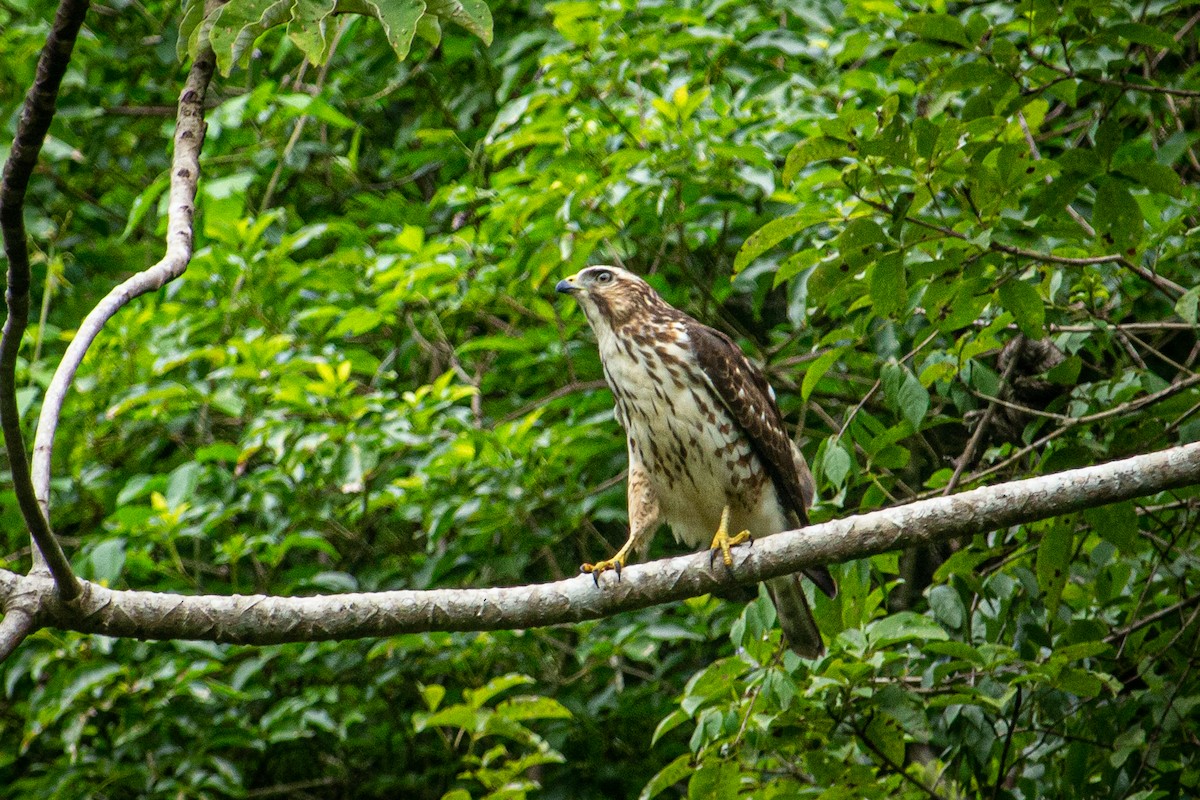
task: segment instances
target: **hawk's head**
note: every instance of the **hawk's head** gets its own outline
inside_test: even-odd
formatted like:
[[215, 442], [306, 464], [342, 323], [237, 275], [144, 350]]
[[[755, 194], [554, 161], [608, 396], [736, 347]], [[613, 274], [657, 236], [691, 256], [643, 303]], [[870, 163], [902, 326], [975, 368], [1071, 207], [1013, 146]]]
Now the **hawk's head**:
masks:
[[617, 267], [600, 265], [589, 267], [557, 283], [556, 291], [573, 295], [580, 304], [593, 328], [600, 326], [615, 328], [624, 325], [638, 316], [665, 304], [654, 289], [641, 278], [626, 270]]

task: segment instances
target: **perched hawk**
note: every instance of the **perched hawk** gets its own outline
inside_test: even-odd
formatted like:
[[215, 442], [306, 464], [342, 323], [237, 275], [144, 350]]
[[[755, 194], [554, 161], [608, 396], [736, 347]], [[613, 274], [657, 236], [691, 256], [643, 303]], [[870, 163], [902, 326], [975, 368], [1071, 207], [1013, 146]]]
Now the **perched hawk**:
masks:
[[[769, 535], [805, 525], [816, 486], [802, 454], [789, 437], [769, 384], [729, 337], [702, 324], [666, 303], [646, 282], [624, 269], [596, 265], [558, 283], [556, 290], [576, 297], [597, 337], [604, 374], [615, 398], [617, 419], [627, 433], [629, 540], [611, 559], [582, 566], [585, 573], [622, 568], [633, 549], [643, 554], [659, 524], [666, 521], [677, 539], [696, 549], [709, 546], [731, 564], [730, 547], [751, 537]], [[823, 643], [796, 575], [769, 580], [768, 585], [790, 647], [806, 658], [822, 654]], [[827, 569], [815, 568], [804, 573], [828, 595], [836, 595], [836, 585]]]

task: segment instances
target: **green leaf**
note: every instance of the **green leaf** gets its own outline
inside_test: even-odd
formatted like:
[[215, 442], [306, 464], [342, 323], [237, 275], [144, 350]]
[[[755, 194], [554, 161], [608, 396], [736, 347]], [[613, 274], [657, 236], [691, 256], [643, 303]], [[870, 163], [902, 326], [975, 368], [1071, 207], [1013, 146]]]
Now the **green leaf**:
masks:
[[1177, 172], [1169, 167], [1152, 161], [1141, 161], [1134, 163], [1127, 163], [1117, 167], [1117, 171], [1122, 175], [1151, 190], [1178, 199], [1182, 197], [1183, 187], [1182, 181]]
[[287, 29], [288, 36], [313, 65], [323, 64], [328, 57], [327, 19], [337, 6], [337, 0], [296, 0]]
[[1092, 222], [1098, 238], [1106, 245], [1119, 251], [1126, 252], [1135, 249], [1142, 238], [1144, 230], [1144, 222], [1140, 208], [1125, 184], [1117, 179], [1107, 178], [1101, 180], [1097, 191]]
[[569, 710], [558, 701], [549, 697], [526, 696], [512, 698], [501, 703], [496, 707], [496, 712], [499, 716], [516, 721], [522, 721], [540, 719], [569, 719], [573, 716]]
[[1036, 572], [1039, 586], [1045, 597], [1045, 603], [1052, 616], [1056, 613], [1063, 589], [1069, 576], [1069, 566], [1074, 544], [1074, 534], [1069, 526], [1056, 521], [1044, 534], [1038, 549], [1036, 560]]
[[912, 33], [920, 38], [958, 45], [964, 48], [971, 47], [965, 27], [957, 18], [946, 14], [937, 14], [920, 13], [910, 15], [900, 27], [901, 31]]
[[481, 688], [464, 692], [464, 702], [472, 708], [480, 708], [497, 695], [517, 686], [527, 685], [535, 683], [533, 678], [522, 674], [510, 673], [493, 679]]
[[736, 800], [740, 783], [740, 769], [735, 761], [708, 761], [700, 766], [693, 774], [688, 787], [688, 800]]
[[822, 354], [809, 365], [805, 372], [801, 387], [801, 396], [805, 401], [809, 398], [820, 380], [831, 367], [835, 364], [845, 351], [845, 347], [834, 347]]
[[860, 268], [875, 261], [881, 253], [881, 245], [888, 242], [887, 236], [878, 223], [866, 218], [858, 218], [850, 221], [836, 239], [838, 250], [844, 262], [855, 268]]
[[879, 259], [871, 269], [870, 292], [874, 307], [874, 313], [880, 316], [888, 316], [903, 311], [907, 306], [906, 271], [902, 255], [898, 253], [891, 253]]
[[840, 442], [827, 445], [823, 456], [821, 472], [827, 482], [838, 487], [843, 486], [852, 466], [852, 459], [850, 454]]
[[826, 136], [817, 136], [799, 143], [793, 147], [787, 156], [782, 174], [782, 181], [785, 186], [790, 184], [804, 167], [814, 162], [850, 157], [853, 153], [853, 147], [849, 142]]
[[1175, 308], [1175, 312], [1185, 321], [1194, 325], [1198, 322], [1198, 307], [1200, 307], [1200, 284], [1189, 289], [1176, 301]]
[[214, 16], [209, 36], [219, 69], [223, 75], [228, 75], [235, 65], [248, 63], [253, 44], [265, 32], [271, 28], [284, 23], [289, 19], [294, 0], [231, 0], [220, 7]]
[[653, 747], [660, 738], [684, 722], [688, 721], [691, 717], [681, 709], [676, 709], [660, 721], [652, 736], [650, 746]]
[[940, 623], [952, 629], [958, 630], [962, 628], [966, 617], [966, 611], [959, 593], [949, 585], [939, 585], [931, 588], [929, 592], [929, 602], [932, 610]]
[[205, 0], [186, 0], [176, 43], [176, 58], [182, 62], [189, 55], [189, 42], [200, 27], [204, 17]]
[[690, 776], [694, 771], [691, 761], [692, 757], [690, 753], [683, 753], [653, 776], [638, 796], [638, 800], [650, 800]]
[[483, 41], [485, 45], [491, 45], [493, 38], [493, 19], [489, 8], [484, 0], [427, 0], [427, 12], [441, 19], [453, 22], [474, 34]]
[[930, 400], [928, 392], [917, 377], [907, 367], [893, 362], [884, 366], [881, 373], [886, 398], [891, 407], [899, 411], [904, 419], [916, 430], [920, 430], [920, 426], [928, 411]]
[[91, 578], [105, 586], [112, 586], [120, 577], [126, 561], [126, 542], [124, 538], [105, 539], [96, 545], [89, 557], [91, 565]]
[[1170, 34], [1165, 31], [1147, 24], [1130, 22], [1112, 25], [1107, 30], [1127, 41], [1173, 52], [1178, 52], [1181, 44]]
[[1135, 554], [1138, 537], [1138, 526], [1137, 513], [1131, 500], [1121, 503], [1084, 510], [1084, 518], [1096, 533], [1119, 549], [1122, 554], [1129, 555]]
[[874, 750], [887, 761], [887, 766], [903, 764], [905, 755], [905, 739], [903, 730], [898, 721], [889, 716], [878, 714], [872, 718], [865, 731], [866, 738], [874, 745]]
[[371, 10], [383, 27], [385, 35], [398, 60], [404, 60], [407, 56], [417, 29], [418, 22], [426, 10], [426, 3], [422, 0], [362, 0]]
[[904, 611], [881, 618], [870, 623], [867, 628], [867, 638], [876, 648], [885, 647], [905, 641], [941, 641], [949, 639], [947, 632], [939, 625], [929, 618], [911, 611]]
[[413, 713], [412, 718], [414, 730], [419, 733], [430, 728], [439, 727], [451, 727], [470, 732], [481, 729], [492, 712], [488, 710], [480, 711], [461, 704], [457, 704], [435, 712], [419, 712]]
[[826, 220], [828, 214], [822, 208], [805, 210], [771, 221], [748, 237], [740, 249], [734, 261], [734, 273], [739, 273], [762, 254], [782, 241], [804, 229]]
[[1036, 287], [1031, 284], [1015, 278], [1000, 285], [998, 293], [1001, 306], [1012, 313], [1022, 332], [1031, 339], [1040, 339], [1044, 336], [1045, 310], [1042, 298]]

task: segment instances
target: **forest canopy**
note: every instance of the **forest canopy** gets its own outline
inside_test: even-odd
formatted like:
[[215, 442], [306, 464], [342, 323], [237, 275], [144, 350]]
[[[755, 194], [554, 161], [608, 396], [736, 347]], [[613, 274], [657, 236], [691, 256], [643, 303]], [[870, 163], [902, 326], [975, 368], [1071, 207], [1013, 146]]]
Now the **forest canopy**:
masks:
[[[625, 445], [584, 316], [554, 295], [554, 282], [590, 264], [617, 263], [645, 277], [670, 303], [733, 337], [764, 371], [817, 479], [816, 523], [1185, 446], [1200, 439], [1200, 5], [1187, 1], [1026, 0], [1022, 2], [509, 0], [284, 0], [63, 2], [82, 16], [40, 152], [22, 150], [23, 109], [58, 8], [45, 0], [0, 2], [0, 148], [9, 320], [0, 354], [0, 410], [7, 442], [0, 496], [0, 587], [35, 567], [29, 487], [44, 484], [48, 519], [71, 574], [105, 589], [216, 596], [478, 589], [560, 582], [626, 539]], [[195, 639], [144, 641], [31, 624], [0, 664], [0, 781], [13, 797], [822, 798], [1171, 798], [1200, 794], [1200, 493], [1163, 484], [1132, 499], [1063, 504], [1041, 518], [830, 565], [842, 592], [812, 598], [828, 654], [806, 661], [785, 648], [765, 593], [734, 599], [709, 594], [569, 625], [250, 646]], [[100, 330], [72, 382], [54, 378], [92, 309], [125, 280], [143, 281]], [[5, 596], [0, 648], [23, 614], [17, 594]], [[52, 452], [38, 446], [52, 404], [63, 403]], [[653, 541], [651, 560], [684, 553], [664, 532]], [[12, 181], [27, 162], [28, 192], [17, 201]], [[30, 278], [21, 307], [21, 252]]]

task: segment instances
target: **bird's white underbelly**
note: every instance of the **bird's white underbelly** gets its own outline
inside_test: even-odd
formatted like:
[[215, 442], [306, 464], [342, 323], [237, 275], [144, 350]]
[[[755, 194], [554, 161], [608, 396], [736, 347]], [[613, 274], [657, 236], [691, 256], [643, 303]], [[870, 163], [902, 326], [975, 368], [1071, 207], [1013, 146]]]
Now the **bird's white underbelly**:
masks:
[[606, 373], [615, 395], [619, 418], [626, 429], [633, 449], [646, 468], [663, 516], [676, 538], [694, 548], [709, 546], [725, 505], [731, 508], [730, 534], [747, 529], [755, 536], [766, 536], [788, 528], [773, 486], [749, 441], [701, 375], [684, 375], [685, 367], [672, 359], [668, 364], [651, 356], [636, 362], [624, 352], [609, 352], [604, 360]]

